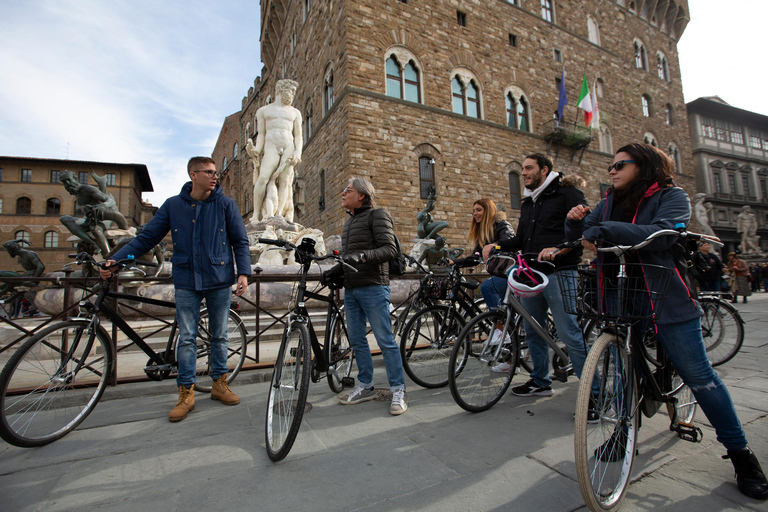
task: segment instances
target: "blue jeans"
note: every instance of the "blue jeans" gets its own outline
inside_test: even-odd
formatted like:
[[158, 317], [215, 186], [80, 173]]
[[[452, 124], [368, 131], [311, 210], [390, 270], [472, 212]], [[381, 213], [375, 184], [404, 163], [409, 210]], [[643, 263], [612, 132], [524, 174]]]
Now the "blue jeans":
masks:
[[210, 365], [211, 377], [215, 380], [228, 373], [227, 362], [227, 325], [232, 293], [230, 286], [220, 289], [201, 291], [175, 288], [176, 315], [179, 332], [179, 336], [176, 349], [176, 354], [178, 365], [177, 385], [188, 387], [196, 382], [197, 347], [196, 336], [197, 338], [201, 300], [205, 297], [208, 313], [211, 341]]
[[367, 387], [373, 383], [373, 364], [370, 349], [366, 335], [366, 320], [370, 323], [372, 330], [383, 356], [391, 391], [405, 390], [404, 371], [399, 347], [394, 338], [391, 328], [391, 321], [389, 313], [390, 297], [390, 287], [382, 285], [371, 285], [349, 288], [345, 288], [345, 310], [350, 344], [354, 351], [358, 369], [358, 379], [360, 383]]
[[[541, 326], [546, 328], [547, 316], [547, 310], [551, 310], [558, 337], [566, 346], [576, 374], [580, 379], [588, 350], [577, 321], [577, 317], [566, 312], [563, 303], [566, 299], [562, 296], [556, 276], [551, 274], [547, 285], [540, 294], [533, 297], [521, 299], [522, 305]], [[537, 385], [543, 387], [550, 386], [552, 382], [549, 373], [549, 348], [546, 342], [536, 333], [528, 322], [524, 320], [524, 329], [533, 367], [531, 377]]]
[[480, 288], [487, 307], [490, 309], [494, 308], [500, 305], [505, 295], [507, 286], [507, 279], [494, 276], [492, 276], [482, 283]]
[[734, 407], [731, 397], [726, 387], [712, 367], [706, 353], [701, 331], [700, 319], [696, 318], [686, 322], [658, 325], [658, 338], [681, 378], [691, 389], [701, 409], [716, 431], [717, 439], [728, 449], [743, 449], [748, 444]]

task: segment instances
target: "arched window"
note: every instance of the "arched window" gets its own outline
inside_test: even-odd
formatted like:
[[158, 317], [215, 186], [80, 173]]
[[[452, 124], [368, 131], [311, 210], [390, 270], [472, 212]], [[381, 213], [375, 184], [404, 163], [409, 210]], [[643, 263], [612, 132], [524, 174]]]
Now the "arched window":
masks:
[[553, 4], [552, 0], [540, 0], [541, 4], [541, 14], [543, 19], [551, 23], [552, 23], [554, 19], [553, 12], [554, 14]]
[[659, 78], [665, 81], [670, 81], [670, 77], [668, 65], [667, 60], [664, 54], [658, 51], [657, 56], [657, 72]]
[[665, 106], [665, 124], [669, 125], [673, 125], [674, 124], [673, 113], [673, 109], [671, 105], [672, 104], [667, 103]]
[[600, 44], [600, 38], [599, 27], [597, 23], [593, 16], [589, 15], [587, 17], [588, 39], [591, 42], [599, 46]]
[[324, 81], [323, 106], [323, 115], [326, 115], [333, 105], [334, 101], [334, 87], [333, 70], [329, 67], [326, 73]]
[[225, 169], [226, 171], [227, 164], [227, 160], [226, 155], [223, 160], [223, 163], [221, 171], [222, 173]]
[[420, 73], [416, 63], [412, 58], [407, 60], [407, 55], [403, 56], [404, 66], [401, 66], [401, 62], [393, 53], [386, 59], [386, 95], [393, 97], [403, 99], [414, 102], [421, 103], [421, 94]]
[[54, 248], [58, 247], [59, 240], [59, 236], [58, 232], [54, 231], [47, 231], [44, 236], [44, 248]]
[[520, 205], [522, 196], [521, 182], [520, 178], [522, 167], [518, 162], [511, 162], [506, 167], [508, 174], [510, 198], [510, 207], [513, 209], [520, 209]]
[[599, 147], [600, 151], [611, 154], [613, 153], [612, 142], [612, 138], [611, 133], [607, 125], [601, 124], [598, 136], [599, 138]]
[[675, 165], [675, 173], [682, 174], [680, 151], [674, 143], [670, 143], [668, 149], [668, 155], [673, 161]]
[[235, 142], [233, 150], [233, 161], [238, 159], [238, 144], [239, 143]]
[[465, 115], [475, 118], [482, 118], [481, 94], [477, 79], [474, 76], [469, 70], [464, 69], [454, 73], [451, 83], [453, 112]]
[[306, 22], [311, 6], [311, 0], [304, 0], [303, 4], [303, 22]]
[[46, 215], [59, 215], [60, 211], [61, 201], [56, 198], [49, 198], [46, 202]]
[[529, 120], [529, 112], [528, 105], [524, 97], [520, 97], [517, 107], [517, 111], [519, 123], [519, 129], [523, 131], [530, 131]]
[[15, 232], [14, 237], [15, 240], [24, 240], [28, 242], [30, 242], [30, 236], [29, 232], [22, 230], [18, 230], [20, 231]]
[[249, 121], [246, 125], [245, 130], [245, 134], [246, 142], [250, 137], [250, 128], [251, 126]]
[[318, 200], [318, 207], [320, 211], [324, 211], [326, 204], [325, 195], [326, 183], [325, 170], [320, 170], [320, 192]]
[[644, 45], [641, 41], [635, 39], [633, 43], [635, 64], [636, 68], [641, 69], [648, 71], [648, 66], [646, 52]]
[[435, 162], [433, 158], [429, 156], [421, 156], [419, 159], [419, 173], [420, 197], [424, 199], [428, 198], [428, 195], [431, 188], [435, 186], [435, 174], [434, 172]]
[[31, 214], [31, 199], [27, 197], [19, 197], [16, 202], [16, 214]]
[[511, 92], [508, 92], [505, 98], [507, 118], [507, 126], [517, 128], [516, 109], [516, 103], [514, 98]]
[[312, 136], [313, 134], [313, 114], [312, 103], [311, 98], [308, 98], [306, 104], [304, 119], [304, 123], [305, 135], [304, 139], [305, 145]]
[[652, 109], [651, 111], [652, 104], [650, 96], [646, 94], [641, 96], [642, 113], [643, 117], [650, 117], [652, 114]]
[[596, 94], [598, 98], [602, 98], [604, 94], [604, 83], [603, 79], [599, 78], [595, 81], [595, 86]]

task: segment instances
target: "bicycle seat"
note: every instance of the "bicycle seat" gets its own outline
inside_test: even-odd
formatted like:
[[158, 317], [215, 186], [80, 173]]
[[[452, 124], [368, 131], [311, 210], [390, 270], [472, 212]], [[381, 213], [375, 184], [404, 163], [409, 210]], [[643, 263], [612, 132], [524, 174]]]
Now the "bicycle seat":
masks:
[[480, 283], [476, 281], [461, 281], [461, 286], [467, 288], [471, 290], [476, 290], [480, 285]]

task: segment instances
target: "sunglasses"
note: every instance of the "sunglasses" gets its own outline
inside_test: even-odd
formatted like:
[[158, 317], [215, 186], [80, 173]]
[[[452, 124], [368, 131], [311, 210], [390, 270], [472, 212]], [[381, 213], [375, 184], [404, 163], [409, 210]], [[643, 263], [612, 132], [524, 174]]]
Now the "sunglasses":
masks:
[[614, 169], [617, 171], [621, 171], [626, 163], [636, 163], [636, 161], [634, 160], [619, 160], [608, 167], [608, 173], [609, 173]]

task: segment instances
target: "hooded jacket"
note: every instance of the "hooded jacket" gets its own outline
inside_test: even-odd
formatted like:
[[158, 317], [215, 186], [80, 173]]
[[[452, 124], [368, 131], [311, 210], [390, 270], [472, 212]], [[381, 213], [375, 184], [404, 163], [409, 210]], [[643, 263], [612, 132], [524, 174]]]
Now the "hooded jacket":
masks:
[[179, 195], [167, 199], [140, 234], [110, 258], [114, 260], [124, 259], [129, 255], [139, 256], [147, 253], [171, 231], [173, 242], [173, 281], [176, 288], [200, 291], [222, 288], [236, 283], [235, 266], [239, 275], [251, 275], [249, 243], [243, 222], [235, 201], [224, 195], [219, 183], [205, 200], [199, 202], [191, 197], [192, 183], [188, 181], [182, 188]]
[[[576, 187], [577, 178], [569, 176], [565, 177], [560, 176], [547, 186], [534, 202], [530, 196], [522, 200], [520, 218], [516, 235], [499, 243], [502, 251], [521, 251], [525, 253], [538, 253], [545, 248], [554, 247], [566, 241], [564, 224], [567, 214], [574, 206], [588, 204], [582, 191]], [[563, 255], [558, 255], [553, 262], [557, 268], [565, 266], [577, 265], [581, 263], [582, 247], [577, 247]]]
[[[581, 237], [591, 241], [607, 240], [617, 245], [633, 245], [641, 242], [654, 232], [665, 229], [674, 229], [677, 224], [681, 223], [687, 226], [691, 215], [690, 199], [685, 191], [677, 187], [661, 188], [655, 183], [645, 193], [641, 199], [631, 222], [609, 221], [613, 205], [613, 190], [609, 189], [604, 199], [581, 221], [566, 220], [566, 229], [569, 241]], [[674, 273], [669, 282], [667, 290], [653, 290], [666, 295], [665, 304], [656, 320], [658, 324], [682, 323], [699, 317], [703, 314], [701, 309], [676, 268], [672, 252], [672, 247], [678, 238], [674, 236], [666, 236], [657, 239], [637, 252], [640, 263], [661, 266], [672, 269]], [[646, 279], [646, 286], [658, 286], [659, 279]], [[598, 253], [598, 262], [603, 262], [603, 253]], [[644, 273], [653, 272], [649, 268], [644, 268]]]
[[[389, 285], [389, 267], [388, 262], [396, 258], [397, 252], [392, 218], [386, 210], [380, 209], [375, 210], [368, 204], [354, 210], [351, 217], [344, 225], [342, 236], [342, 244], [343, 256], [352, 253], [364, 253], [366, 262], [355, 266], [358, 272], [354, 272], [348, 269], [344, 269], [345, 281], [344, 285], [348, 288], [371, 285]], [[369, 223], [369, 215], [373, 215], [373, 223]], [[333, 273], [338, 272], [339, 268], [334, 266]]]

